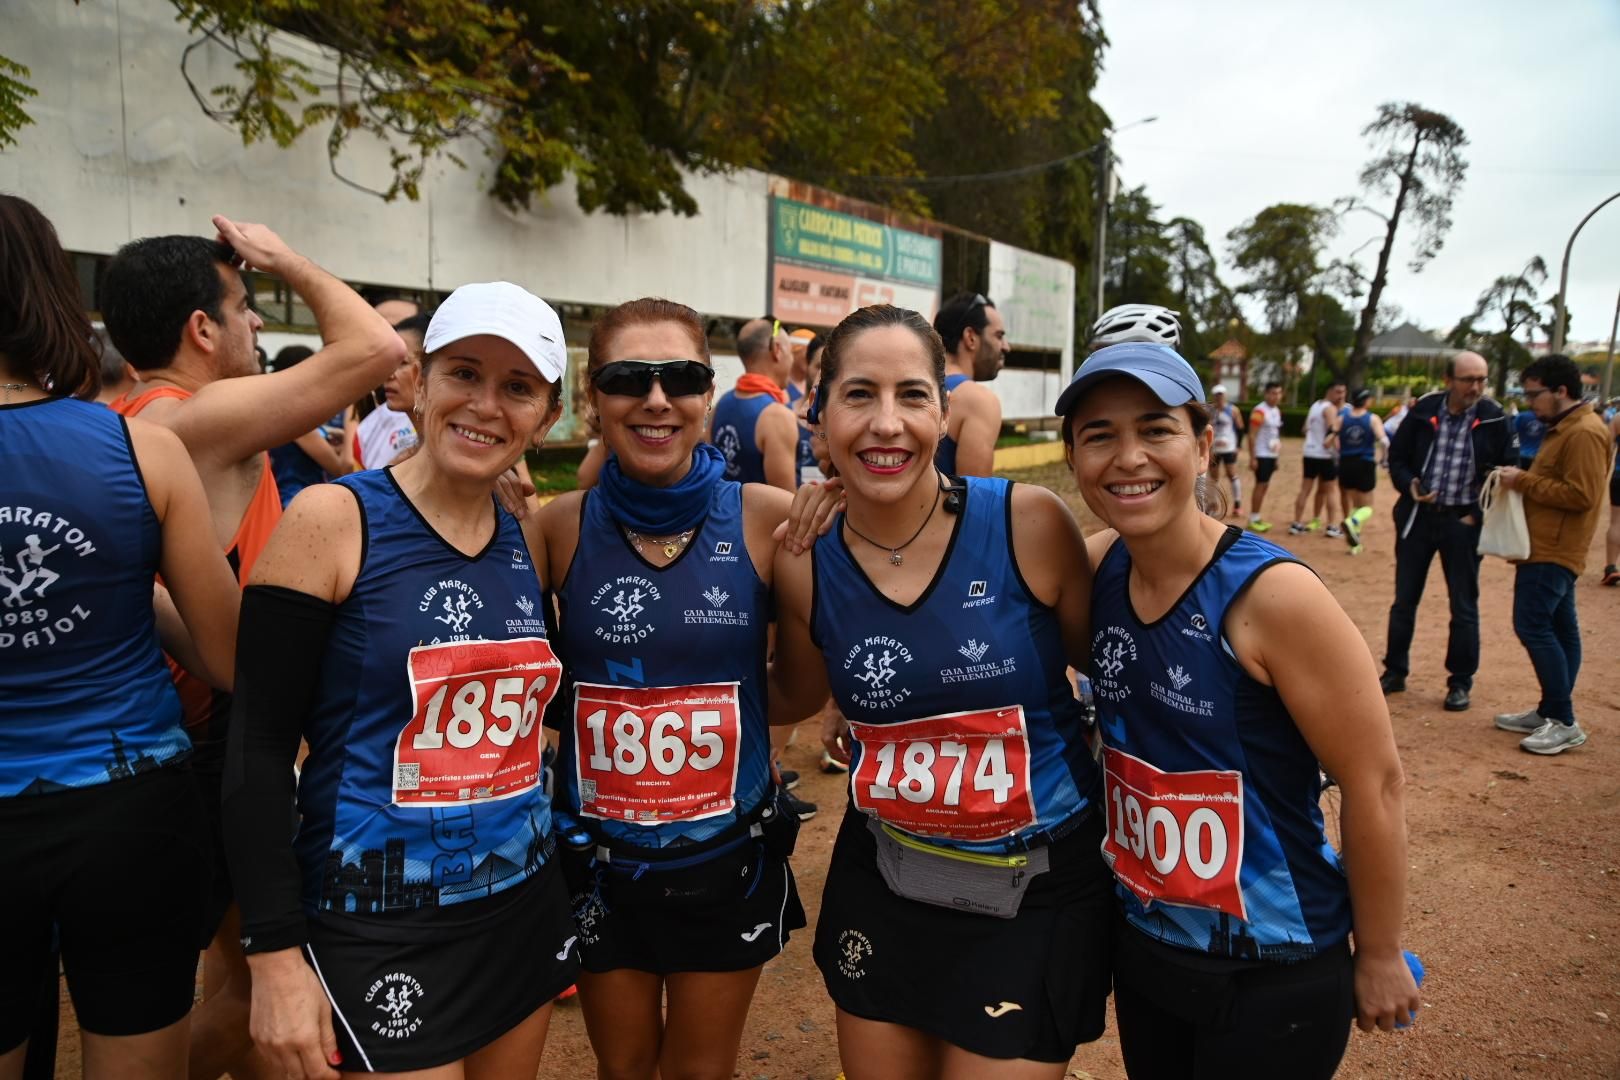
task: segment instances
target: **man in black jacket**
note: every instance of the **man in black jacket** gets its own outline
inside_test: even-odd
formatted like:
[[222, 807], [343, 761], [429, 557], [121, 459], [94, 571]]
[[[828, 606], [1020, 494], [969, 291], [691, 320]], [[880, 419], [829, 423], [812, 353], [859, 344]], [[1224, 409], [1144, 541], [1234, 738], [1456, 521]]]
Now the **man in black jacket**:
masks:
[[1494, 467], [1517, 463], [1517, 438], [1500, 405], [1484, 396], [1488, 375], [1487, 363], [1478, 353], [1461, 352], [1446, 365], [1447, 390], [1422, 397], [1401, 423], [1389, 451], [1389, 474], [1400, 495], [1393, 514], [1397, 530], [1395, 599], [1390, 612], [1382, 686], [1386, 694], [1404, 690], [1416, 614], [1433, 557], [1439, 553], [1450, 599], [1450, 622], [1446, 666], [1449, 673], [1445, 710], [1465, 711], [1479, 659], [1478, 575], [1480, 559], [1476, 551], [1483, 518], [1477, 502], [1483, 479]]

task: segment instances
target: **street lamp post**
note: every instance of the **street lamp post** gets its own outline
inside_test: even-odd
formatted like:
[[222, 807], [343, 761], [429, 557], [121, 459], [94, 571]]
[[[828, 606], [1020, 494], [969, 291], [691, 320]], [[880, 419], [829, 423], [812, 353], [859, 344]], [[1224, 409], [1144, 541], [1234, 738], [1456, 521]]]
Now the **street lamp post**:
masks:
[[1565, 309], [1569, 264], [1572, 248], [1576, 237], [1587, 222], [1600, 210], [1609, 203], [1620, 198], [1620, 192], [1616, 192], [1599, 203], [1581, 219], [1570, 236], [1563, 257], [1559, 290], [1555, 300], [1555, 323], [1551, 349], [1552, 353], [1562, 353], [1564, 344], [1566, 309]]
[[1097, 148], [1099, 153], [1097, 197], [1097, 224], [1095, 242], [1095, 303], [1093, 322], [1102, 315], [1104, 308], [1104, 289], [1108, 210], [1112, 195], [1113, 161], [1110, 137], [1135, 127], [1155, 122], [1158, 116], [1148, 116], [1118, 128], [1105, 130], [1103, 137]]

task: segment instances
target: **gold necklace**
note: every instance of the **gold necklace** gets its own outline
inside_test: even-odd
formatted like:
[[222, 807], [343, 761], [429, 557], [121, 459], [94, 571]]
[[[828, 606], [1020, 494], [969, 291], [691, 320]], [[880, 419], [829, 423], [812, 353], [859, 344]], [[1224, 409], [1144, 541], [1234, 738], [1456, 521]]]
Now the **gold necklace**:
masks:
[[673, 538], [661, 539], [650, 537], [645, 537], [626, 527], [625, 532], [635, 551], [639, 554], [645, 554], [643, 547], [643, 540], [660, 545], [666, 558], [673, 560], [684, 548], [694, 534], [694, 530], [688, 530]]

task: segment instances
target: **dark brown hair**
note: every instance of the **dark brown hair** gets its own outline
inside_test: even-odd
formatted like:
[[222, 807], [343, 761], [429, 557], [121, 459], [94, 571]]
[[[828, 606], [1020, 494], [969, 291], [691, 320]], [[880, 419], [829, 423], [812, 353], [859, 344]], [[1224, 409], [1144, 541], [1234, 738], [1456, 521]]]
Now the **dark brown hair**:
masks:
[[593, 326], [588, 345], [587, 374], [607, 363], [607, 352], [613, 337], [622, 330], [632, 326], [671, 322], [680, 327], [688, 336], [698, 359], [707, 364], [712, 363], [703, 321], [692, 308], [677, 302], [660, 298], [648, 297], [622, 303], [606, 312]]
[[92, 399], [99, 393], [101, 381], [99, 349], [90, 320], [86, 314], [71, 263], [50, 221], [28, 202], [15, 196], [0, 195], [0, 349], [12, 374], [33, 377], [50, 395]]
[[921, 342], [929, 358], [933, 376], [942, 404], [945, 399], [945, 349], [940, 336], [917, 311], [889, 305], [873, 305], [856, 310], [838, 324], [828, 337], [823, 352], [818, 395], [823, 408], [831, 398], [831, 386], [836, 378], [844, 353], [855, 338], [865, 331], [890, 326], [901, 326], [913, 332]]

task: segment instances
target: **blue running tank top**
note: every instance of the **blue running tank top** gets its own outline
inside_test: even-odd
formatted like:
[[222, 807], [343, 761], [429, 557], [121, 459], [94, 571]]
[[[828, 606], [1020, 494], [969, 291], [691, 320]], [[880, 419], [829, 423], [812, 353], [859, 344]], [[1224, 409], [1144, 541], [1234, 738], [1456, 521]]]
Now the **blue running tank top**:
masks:
[[732, 391], [723, 395], [715, 407], [711, 425], [711, 440], [724, 456], [726, 462], [724, 479], [740, 483], [766, 483], [764, 457], [757, 444], [756, 427], [760, 414], [775, 400], [765, 393], [744, 399]]
[[963, 508], [936, 577], [913, 604], [902, 606], [884, 596], [864, 573], [845, 543], [842, 522], [815, 544], [811, 637], [825, 657], [833, 699], [851, 724], [850, 799], [857, 809], [896, 829], [961, 850], [1001, 853], [1020, 850], [1067, 831], [1098, 795], [1098, 770], [1085, 738], [1083, 712], [1067, 676], [1067, 661], [1057, 616], [1030, 593], [1011, 555], [1011, 483], [1002, 479], [968, 477]]
[[[822, 475], [813, 451], [811, 431], [804, 424], [798, 423], [798, 444], [796, 468], [797, 483], [802, 484], [809, 481], [822, 479]], [[786, 390], [790, 409], [806, 395], [790, 382]]]
[[1519, 442], [1519, 457], [1523, 459], [1533, 458], [1538, 452], [1545, 435], [1546, 424], [1529, 409], [1523, 409], [1514, 418], [1514, 426]]
[[0, 797], [40, 794], [128, 778], [177, 761], [192, 749], [182, 726], [180, 704], [158, 642], [151, 597], [161, 551], [161, 526], [149, 501], [124, 418], [102, 406], [70, 398], [50, 398], [0, 407], [0, 474], [7, 478], [0, 500], [0, 792]]
[[362, 915], [450, 905], [495, 894], [524, 882], [543, 865], [550, 852], [551, 808], [541, 782], [544, 709], [559, 687], [561, 670], [546, 639], [547, 595], [542, 592], [519, 523], [491, 500], [496, 527], [486, 548], [473, 557], [461, 553], [434, 532], [399, 488], [389, 468], [359, 472], [335, 481], [354, 493], [364, 522], [362, 563], [353, 589], [336, 614], [305, 735], [310, 748], [299, 782], [300, 823], [296, 843], [307, 909]]
[[1376, 441], [1372, 425], [1372, 413], [1368, 411], [1359, 417], [1354, 416], [1352, 409], [1346, 408], [1341, 412], [1341, 425], [1338, 439], [1341, 458], [1362, 459], [1370, 460], [1375, 457]]
[[[958, 442], [948, 434], [943, 434], [936, 450], [935, 464], [938, 469], [947, 476], [957, 476], [956, 458]], [[945, 382], [945, 391], [948, 399], [950, 392], [969, 380], [967, 375], [956, 373], [946, 375]]]
[[327, 481], [326, 473], [294, 441], [269, 450], [270, 461], [282, 507], [286, 508], [295, 496], [306, 487]]
[[1323, 831], [1318, 763], [1275, 689], [1251, 679], [1231, 653], [1224, 635], [1224, 620], [1232, 604], [1266, 568], [1295, 559], [1288, 551], [1244, 531], [1229, 529], [1208, 566], [1164, 616], [1149, 625], [1137, 620], [1129, 599], [1130, 556], [1122, 542], [1114, 543], [1097, 570], [1092, 599], [1092, 683], [1104, 746], [1104, 801], [1108, 824], [1103, 855], [1113, 866], [1124, 915], [1135, 928], [1157, 941], [1226, 958], [1292, 962], [1344, 941], [1350, 930], [1349, 894], [1343, 870]]
[[744, 542], [742, 485], [716, 482], [706, 516], [680, 555], [669, 565], [656, 567], [639, 557], [602, 499], [584, 495], [576, 556], [559, 590], [559, 648], [568, 665], [571, 697], [565, 702], [557, 767], [558, 810], [563, 823], [633, 848], [656, 849], [711, 840], [738, 825], [768, 796], [770, 784], [765, 682], [770, 593], [755, 571]]

